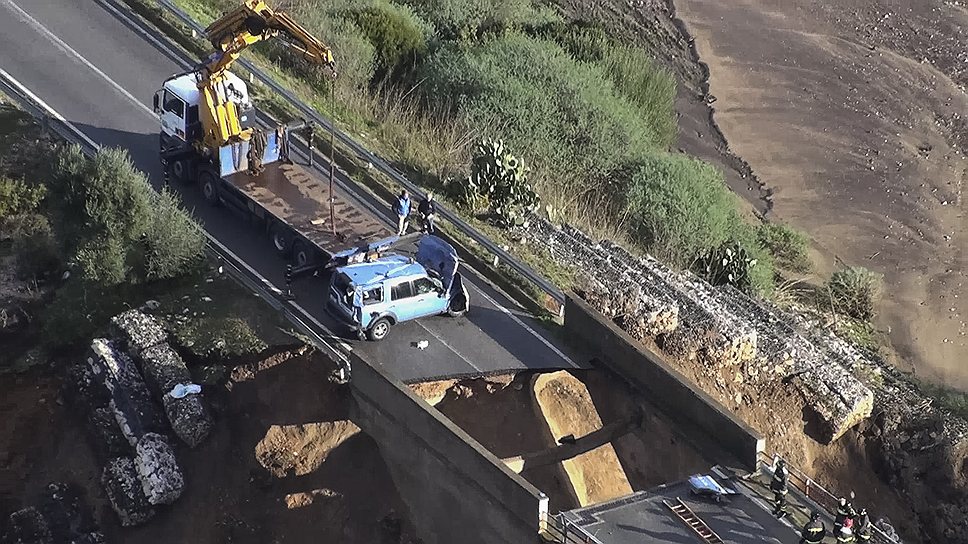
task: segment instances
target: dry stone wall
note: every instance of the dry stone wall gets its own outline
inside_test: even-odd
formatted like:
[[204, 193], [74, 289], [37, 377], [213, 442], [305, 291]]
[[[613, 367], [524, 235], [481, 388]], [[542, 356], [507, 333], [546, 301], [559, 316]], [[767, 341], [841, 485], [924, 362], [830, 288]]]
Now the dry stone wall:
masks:
[[868, 364], [860, 352], [800, 322], [781, 311], [732, 288], [714, 287], [691, 273], [673, 270], [650, 256], [640, 257], [609, 241], [597, 242], [570, 226], [558, 227], [537, 218], [524, 235], [547, 248], [557, 261], [574, 266], [580, 273], [580, 296], [638, 340], [650, 339], [672, 357], [698, 362], [702, 372], [714, 378], [716, 386], [727, 391], [734, 383], [788, 381], [792, 382], [821, 422], [827, 440], [835, 440], [850, 428], [871, 415], [875, 395], [852, 371], [857, 365]]

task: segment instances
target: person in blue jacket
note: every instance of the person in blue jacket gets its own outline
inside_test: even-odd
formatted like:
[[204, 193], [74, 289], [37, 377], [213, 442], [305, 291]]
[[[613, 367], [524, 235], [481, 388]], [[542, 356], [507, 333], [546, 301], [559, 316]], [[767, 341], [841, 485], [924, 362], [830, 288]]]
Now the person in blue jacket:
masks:
[[403, 189], [393, 205], [393, 212], [397, 215], [398, 221], [397, 235], [402, 236], [406, 233], [408, 220], [411, 208], [411, 201], [407, 191]]

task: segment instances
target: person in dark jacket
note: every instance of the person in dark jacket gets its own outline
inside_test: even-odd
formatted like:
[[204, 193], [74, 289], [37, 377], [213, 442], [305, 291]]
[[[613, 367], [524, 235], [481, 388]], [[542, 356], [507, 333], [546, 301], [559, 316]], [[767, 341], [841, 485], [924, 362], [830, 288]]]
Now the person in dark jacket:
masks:
[[813, 511], [810, 517], [810, 521], [803, 527], [799, 544], [821, 544], [826, 536], [826, 529], [823, 523], [820, 519], [820, 513], [817, 511]]
[[865, 508], [862, 508], [857, 516], [855, 526], [854, 525], [855, 532], [858, 542], [865, 543], [870, 542], [872, 537], [873, 529], [869, 516]]
[[845, 524], [847, 519], [855, 517], [857, 515], [849, 501], [842, 496], [839, 500], [834, 523], [834, 529], [836, 535], [840, 530]]
[[397, 235], [402, 236], [406, 233], [407, 227], [407, 222], [411, 208], [411, 202], [407, 191], [403, 190], [393, 204], [392, 208], [398, 219], [397, 230]]
[[769, 488], [773, 491], [776, 505], [773, 513], [776, 517], [781, 518], [788, 514], [786, 507], [786, 496], [788, 491], [787, 486], [789, 473], [784, 460], [780, 459], [777, 463]]
[[421, 200], [418, 206], [418, 210], [421, 220], [423, 231], [428, 234], [434, 234], [435, 232], [434, 222], [436, 218], [437, 211], [433, 193], [432, 192], [428, 192], [425, 198]]

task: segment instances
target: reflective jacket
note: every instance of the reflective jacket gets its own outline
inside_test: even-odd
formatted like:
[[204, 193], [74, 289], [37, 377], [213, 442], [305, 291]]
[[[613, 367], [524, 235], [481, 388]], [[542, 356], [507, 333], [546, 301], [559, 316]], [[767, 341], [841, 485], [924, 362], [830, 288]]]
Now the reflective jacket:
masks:
[[774, 473], [770, 485], [770, 489], [776, 493], [785, 494], [787, 493], [787, 488], [788, 472], [786, 468], [778, 468]]
[[820, 520], [808, 522], [803, 528], [801, 535], [802, 541], [807, 543], [814, 544], [822, 543], [826, 535], [826, 529], [823, 523]]

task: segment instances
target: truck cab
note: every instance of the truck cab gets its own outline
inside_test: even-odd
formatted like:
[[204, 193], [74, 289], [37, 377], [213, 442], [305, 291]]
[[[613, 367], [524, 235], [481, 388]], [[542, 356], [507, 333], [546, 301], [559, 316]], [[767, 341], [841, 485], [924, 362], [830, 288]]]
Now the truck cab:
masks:
[[391, 325], [424, 317], [445, 314], [456, 317], [464, 314], [468, 308], [468, 293], [457, 270], [457, 255], [451, 246], [439, 238], [428, 235], [421, 238], [415, 258], [400, 254], [390, 254], [355, 262], [336, 268], [332, 274], [327, 305], [328, 311], [361, 337], [365, 336], [375, 342], [388, 336]]

